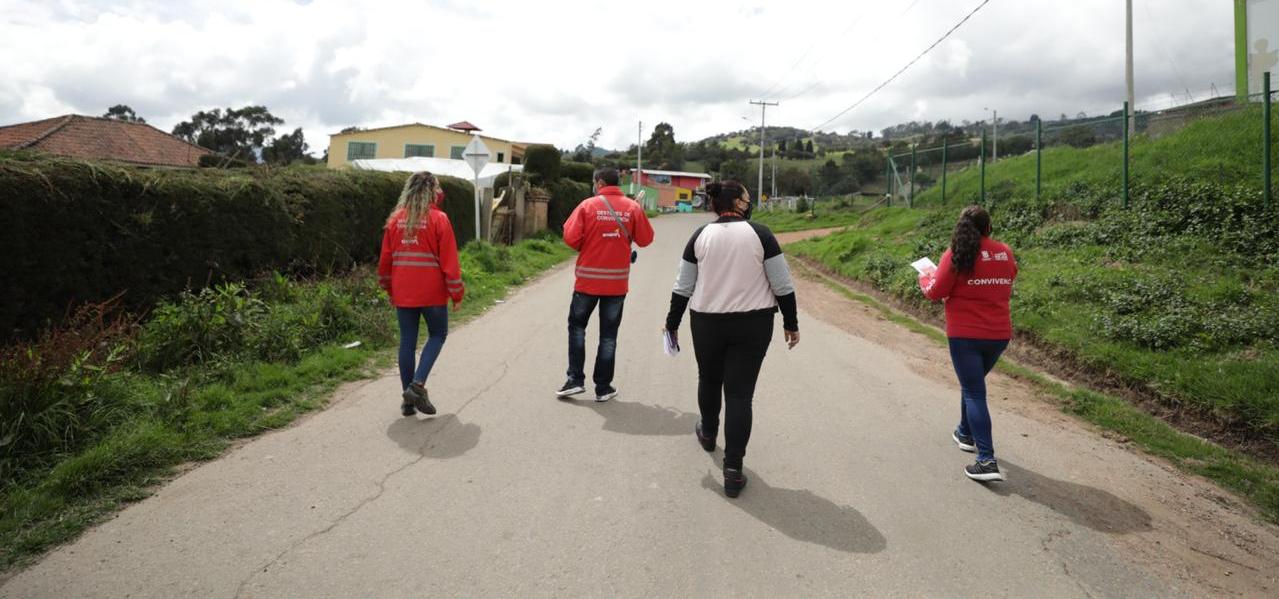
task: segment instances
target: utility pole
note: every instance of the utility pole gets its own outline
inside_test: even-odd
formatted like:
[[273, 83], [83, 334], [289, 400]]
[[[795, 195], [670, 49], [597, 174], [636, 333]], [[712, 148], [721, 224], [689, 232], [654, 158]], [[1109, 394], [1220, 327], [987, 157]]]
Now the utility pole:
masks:
[[989, 108], [984, 108], [984, 110], [992, 111], [993, 131], [992, 158], [991, 163], [997, 162], [998, 153], [997, 152], [998, 126], [998, 121], [997, 110], [993, 110]]
[[771, 162], [772, 170], [770, 199], [776, 197], [777, 193], [776, 180], [776, 146], [774, 145], [772, 149], [772, 158]]
[[642, 171], [642, 121], [639, 121], [637, 127], [637, 167], [635, 175], [632, 178], [632, 196], [639, 194], [640, 179]]
[[[761, 106], [761, 120], [760, 143], [759, 165], [758, 178], [757, 194], [762, 194], [763, 190], [763, 177], [764, 145], [766, 142], [766, 132], [765, 115], [767, 106], [778, 106], [779, 102], [769, 102], [765, 100], [756, 101], [751, 99], [749, 104]], [[756, 198], [756, 202], [758, 206], [759, 198]]]
[[1130, 136], [1136, 133], [1135, 120], [1136, 122], [1135, 109], [1133, 53], [1133, 15], [1132, 0], [1126, 0], [1126, 75], [1127, 101], [1129, 108], [1129, 112], [1125, 125]]

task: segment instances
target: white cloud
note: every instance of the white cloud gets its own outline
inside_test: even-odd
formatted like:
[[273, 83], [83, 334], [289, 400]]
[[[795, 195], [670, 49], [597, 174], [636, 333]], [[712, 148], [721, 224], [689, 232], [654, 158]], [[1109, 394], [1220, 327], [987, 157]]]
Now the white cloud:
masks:
[[[766, 92], [783, 104], [769, 111], [769, 122], [809, 128], [838, 113], [894, 73], [971, 10], [979, 0], [727, 2], [659, 0], [634, 5], [570, 0], [537, 2], [385, 1], [374, 4], [342, 0], [225, 0], [216, 3], [125, 0], [95, 2], [0, 0], [0, 51], [6, 58], [6, 75], [0, 79], [0, 124], [70, 113], [99, 114], [112, 104], [125, 103], [165, 130], [199, 109], [260, 103], [287, 121], [286, 128], [303, 127], [316, 152], [327, 146], [327, 135], [349, 125], [375, 126], [411, 121], [445, 124], [466, 118], [496, 136], [574, 146], [602, 126], [605, 147], [623, 147], [634, 142], [636, 121], [671, 123], [681, 141], [748, 127], [741, 117], [758, 120], [758, 110], [745, 102]], [[1019, 1], [993, 1], [951, 38], [888, 87], [832, 125], [837, 129], [879, 129], [904, 120], [980, 120], [987, 105], [1010, 117], [1114, 110], [1123, 100], [1123, 7], [1111, 0]], [[1224, 94], [1233, 89], [1232, 6], [1215, 0], [1135, 0], [1139, 106], [1168, 102], [1168, 93], [1201, 92], [1214, 85]]]

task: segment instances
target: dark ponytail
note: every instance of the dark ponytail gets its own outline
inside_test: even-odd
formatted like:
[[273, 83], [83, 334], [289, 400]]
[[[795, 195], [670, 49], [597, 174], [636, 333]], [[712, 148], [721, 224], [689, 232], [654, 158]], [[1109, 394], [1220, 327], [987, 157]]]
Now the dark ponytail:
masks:
[[975, 265], [983, 237], [991, 233], [991, 219], [989, 213], [980, 206], [973, 205], [965, 208], [962, 212], [953, 232], [950, 248], [952, 253], [952, 267], [956, 273], [971, 273]]
[[712, 182], [705, 187], [710, 209], [719, 214], [730, 212], [736, 212], [736, 201], [745, 194], [745, 187], [739, 182], [735, 180], [727, 180], [720, 182]]

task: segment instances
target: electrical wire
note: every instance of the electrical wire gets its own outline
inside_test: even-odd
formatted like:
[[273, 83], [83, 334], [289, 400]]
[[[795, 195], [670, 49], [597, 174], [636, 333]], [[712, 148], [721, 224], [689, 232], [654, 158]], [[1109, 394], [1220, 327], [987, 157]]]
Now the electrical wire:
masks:
[[856, 102], [820, 124], [810, 129], [811, 132], [816, 132], [822, 127], [834, 122], [859, 106], [876, 93], [890, 84], [898, 77], [935, 48], [957, 30], [991, 1], [983, 0], [981, 3], [936, 41], [889, 78]]

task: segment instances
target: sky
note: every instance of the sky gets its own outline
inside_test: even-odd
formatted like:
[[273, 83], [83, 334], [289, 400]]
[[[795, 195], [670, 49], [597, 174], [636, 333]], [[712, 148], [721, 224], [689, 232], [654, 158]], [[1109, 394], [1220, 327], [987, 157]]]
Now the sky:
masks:
[[[0, 0], [0, 53], [6, 60], [0, 83], [0, 126], [70, 113], [97, 115], [122, 102], [166, 132], [198, 110], [261, 104], [286, 121], [278, 134], [302, 127], [314, 154], [323, 153], [329, 135], [349, 126], [373, 127], [415, 122], [443, 125], [466, 119], [494, 137], [573, 148], [601, 128], [600, 147], [623, 149], [636, 141], [641, 120], [646, 140], [657, 122], [670, 122], [680, 142], [759, 125], [760, 113], [752, 98], [781, 102], [767, 111], [768, 124], [839, 132], [876, 130], [910, 120], [982, 121], [995, 109], [1002, 119], [1110, 113], [1125, 100], [1124, 2], [1117, 0], [992, 0], [958, 30], [890, 84], [835, 121], [828, 120], [860, 100], [940, 38], [983, 0], [842, 0], [726, 1], [650, 0], [635, 2], [452, 0], [354, 2], [341, 0], [224, 0], [193, 2], [149, 0]], [[1234, 92], [1233, 3], [1222, 0], [1133, 0], [1137, 108], [1153, 109]]]

